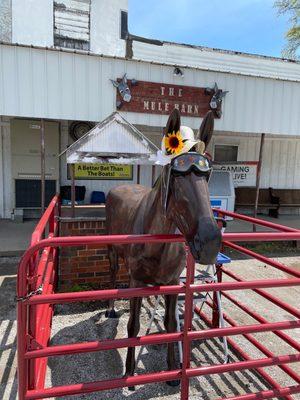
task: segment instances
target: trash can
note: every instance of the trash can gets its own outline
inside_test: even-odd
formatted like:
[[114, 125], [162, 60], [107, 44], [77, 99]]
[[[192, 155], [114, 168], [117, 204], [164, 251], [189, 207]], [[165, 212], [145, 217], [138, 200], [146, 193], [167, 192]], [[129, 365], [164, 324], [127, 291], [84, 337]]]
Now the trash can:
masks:
[[[230, 171], [222, 171], [214, 170], [211, 176], [209, 183], [209, 189], [211, 205], [213, 208], [226, 210], [229, 211], [234, 212], [235, 202], [235, 192], [234, 188], [233, 181]], [[226, 217], [227, 220], [231, 220], [233, 218]]]

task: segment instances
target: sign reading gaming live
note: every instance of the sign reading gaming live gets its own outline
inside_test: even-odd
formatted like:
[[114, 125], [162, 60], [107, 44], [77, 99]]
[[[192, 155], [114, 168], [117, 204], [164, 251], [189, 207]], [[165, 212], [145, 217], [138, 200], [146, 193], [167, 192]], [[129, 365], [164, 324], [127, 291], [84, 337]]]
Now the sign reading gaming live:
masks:
[[81, 163], [75, 163], [75, 179], [91, 180], [95, 179], [110, 180], [133, 180], [133, 172], [132, 165], [111, 164], [107, 163], [87, 163], [89, 164]]
[[259, 163], [256, 161], [249, 161], [247, 162], [226, 163], [218, 164], [214, 164], [213, 167], [215, 170], [228, 171], [231, 173], [233, 180], [234, 187], [254, 187], [256, 184], [257, 164]]
[[[130, 88], [131, 97], [129, 101], [124, 101], [119, 91], [117, 91], [117, 104], [121, 105], [118, 108], [122, 111], [142, 113], [159, 114], [169, 115], [174, 108], [177, 108], [182, 116], [199, 117], [204, 117], [207, 112], [211, 110], [210, 103], [213, 95], [208, 94], [206, 88], [184, 86], [169, 84], [140, 81], [135, 81], [134, 84], [128, 78], [127, 83], [129, 90]], [[118, 79], [118, 83], [122, 80]], [[215, 114], [217, 119], [219, 116]]]

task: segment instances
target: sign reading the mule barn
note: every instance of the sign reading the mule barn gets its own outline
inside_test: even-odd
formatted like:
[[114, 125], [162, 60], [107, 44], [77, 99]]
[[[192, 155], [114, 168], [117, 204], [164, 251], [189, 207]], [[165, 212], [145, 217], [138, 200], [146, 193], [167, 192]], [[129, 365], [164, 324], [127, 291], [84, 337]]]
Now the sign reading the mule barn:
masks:
[[221, 165], [214, 164], [213, 168], [216, 170], [227, 171], [231, 172], [233, 180], [234, 187], [244, 187], [242, 186], [250, 187], [254, 187], [256, 184], [256, 178], [257, 166], [258, 162], [254, 161], [247, 162], [239, 162], [231, 164], [229, 163], [225, 163]]
[[75, 166], [75, 179], [89, 180], [93, 179], [114, 180], [133, 180], [133, 170], [132, 165], [111, 164], [107, 163], [76, 163]]
[[[114, 83], [117, 88], [117, 108], [123, 111], [144, 113], [169, 115], [174, 108], [177, 108], [182, 116], [199, 117], [204, 117], [207, 112], [212, 109], [211, 104], [214, 93], [207, 88], [184, 86], [179, 85], [130, 80], [129, 79], [124, 83], [120, 78]], [[221, 114], [217, 112], [221, 106], [221, 98], [219, 104], [215, 104], [215, 109], [213, 109], [216, 118], [220, 118]], [[222, 94], [222, 89], [218, 91]]]

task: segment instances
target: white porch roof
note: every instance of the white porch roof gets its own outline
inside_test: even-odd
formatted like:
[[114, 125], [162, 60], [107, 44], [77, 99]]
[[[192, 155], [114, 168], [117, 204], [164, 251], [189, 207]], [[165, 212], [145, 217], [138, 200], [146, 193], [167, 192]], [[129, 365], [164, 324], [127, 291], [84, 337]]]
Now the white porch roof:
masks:
[[98, 124], [86, 134], [75, 142], [65, 151], [68, 164], [77, 163], [98, 163], [139, 164], [154, 164], [156, 155], [158, 148], [136, 128], [122, 117], [120, 113], [115, 112]]

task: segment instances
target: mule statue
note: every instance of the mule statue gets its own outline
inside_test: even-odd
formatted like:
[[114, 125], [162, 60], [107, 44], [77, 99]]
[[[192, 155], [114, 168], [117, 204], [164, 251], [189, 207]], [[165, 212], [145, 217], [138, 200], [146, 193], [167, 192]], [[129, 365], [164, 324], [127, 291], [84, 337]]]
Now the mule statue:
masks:
[[[207, 114], [202, 123], [196, 138], [191, 128], [180, 126], [180, 115], [178, 110], [174, 109], [168, 120], [163, 138], [166, 154], [172, 157], [171, 163], [164, 166], [161, 175], [152, 189], [139, 185], [122, 185], [111, 190], [107, 196], [106, 209], [108, 235], [121, 234], [174, 234], [177, 228], [182, 233], [196, 261], [205, 265], [214, 263], [221, 245], [221, 234], [213, 215], [211, 208], [208, 187], [208, 181], [211, 170], [209, 160], [205, 157], [204, 152], [212, 136], [214, 120], [212, 110]], [[130, 287], [143, 287], [149, 285], [177, 285], [181, 274], [186, 265], [185, 245], [181, 243], [162, 243], [146, 244], [116, 245], [109, 245], [108, 250], [110, 265], [112, 287], [115, 287], [116, 276], [118, 269], [118, 256], [122, 257], [129, 272], [130, 278]], [[130, 315], [128, 323], [128, 337], [137, 337], [140, 327], [139, 315], [143, 298], [131, 298], [130, 303]], [[167, 332], [175, 332], [177, 326], [175, 313], [177, 301], [177, 295], [165, 295], [165, 314], [164, 323]], [[192, 134], [194, 140], [189, 147], [194, 146], [186, 153], [176, 154], [176, 141], [182, 131]], [[135, 347], [128, 348], [126, 363], [126, 376], [134, 375], [135, 365]], [[168, 343], [167, 363], [170, 370], [176, 369], [176, 364], [174, 343]], [[111, 300], [107, 313], [108, 317], [115, 317], [114, 304]], [[178, 385], [180, 381], [172, 381], [167, 383], [172, 386]], [[200, 143], [201, 152], [197, 152]]]
[[213, 88], [209, 88], [209, 87], [205, 89], [205, 93], [209, 95], [213, 95], [210, 101], [210, 108], [214, 111], [216, 116], [220, 118], [222, 114], [222, 102], [228, 92], [229, 91], [224, 91], [218, 88], [218, 86], [216, 82]]
[[[128, 84], [127, 77], [127, 76], [126, 72], [120, 81], [116, 81], [111, 79], [110, 80], [119, 93], [122, 100], [117, 100], [117, 108], [120, 109], [122, 108], [123, 102], [130, 102], [132, 98], [131, 90]], [[136, 86], [138, 83], [135, 79], [131, 79], [131, 86]]]

